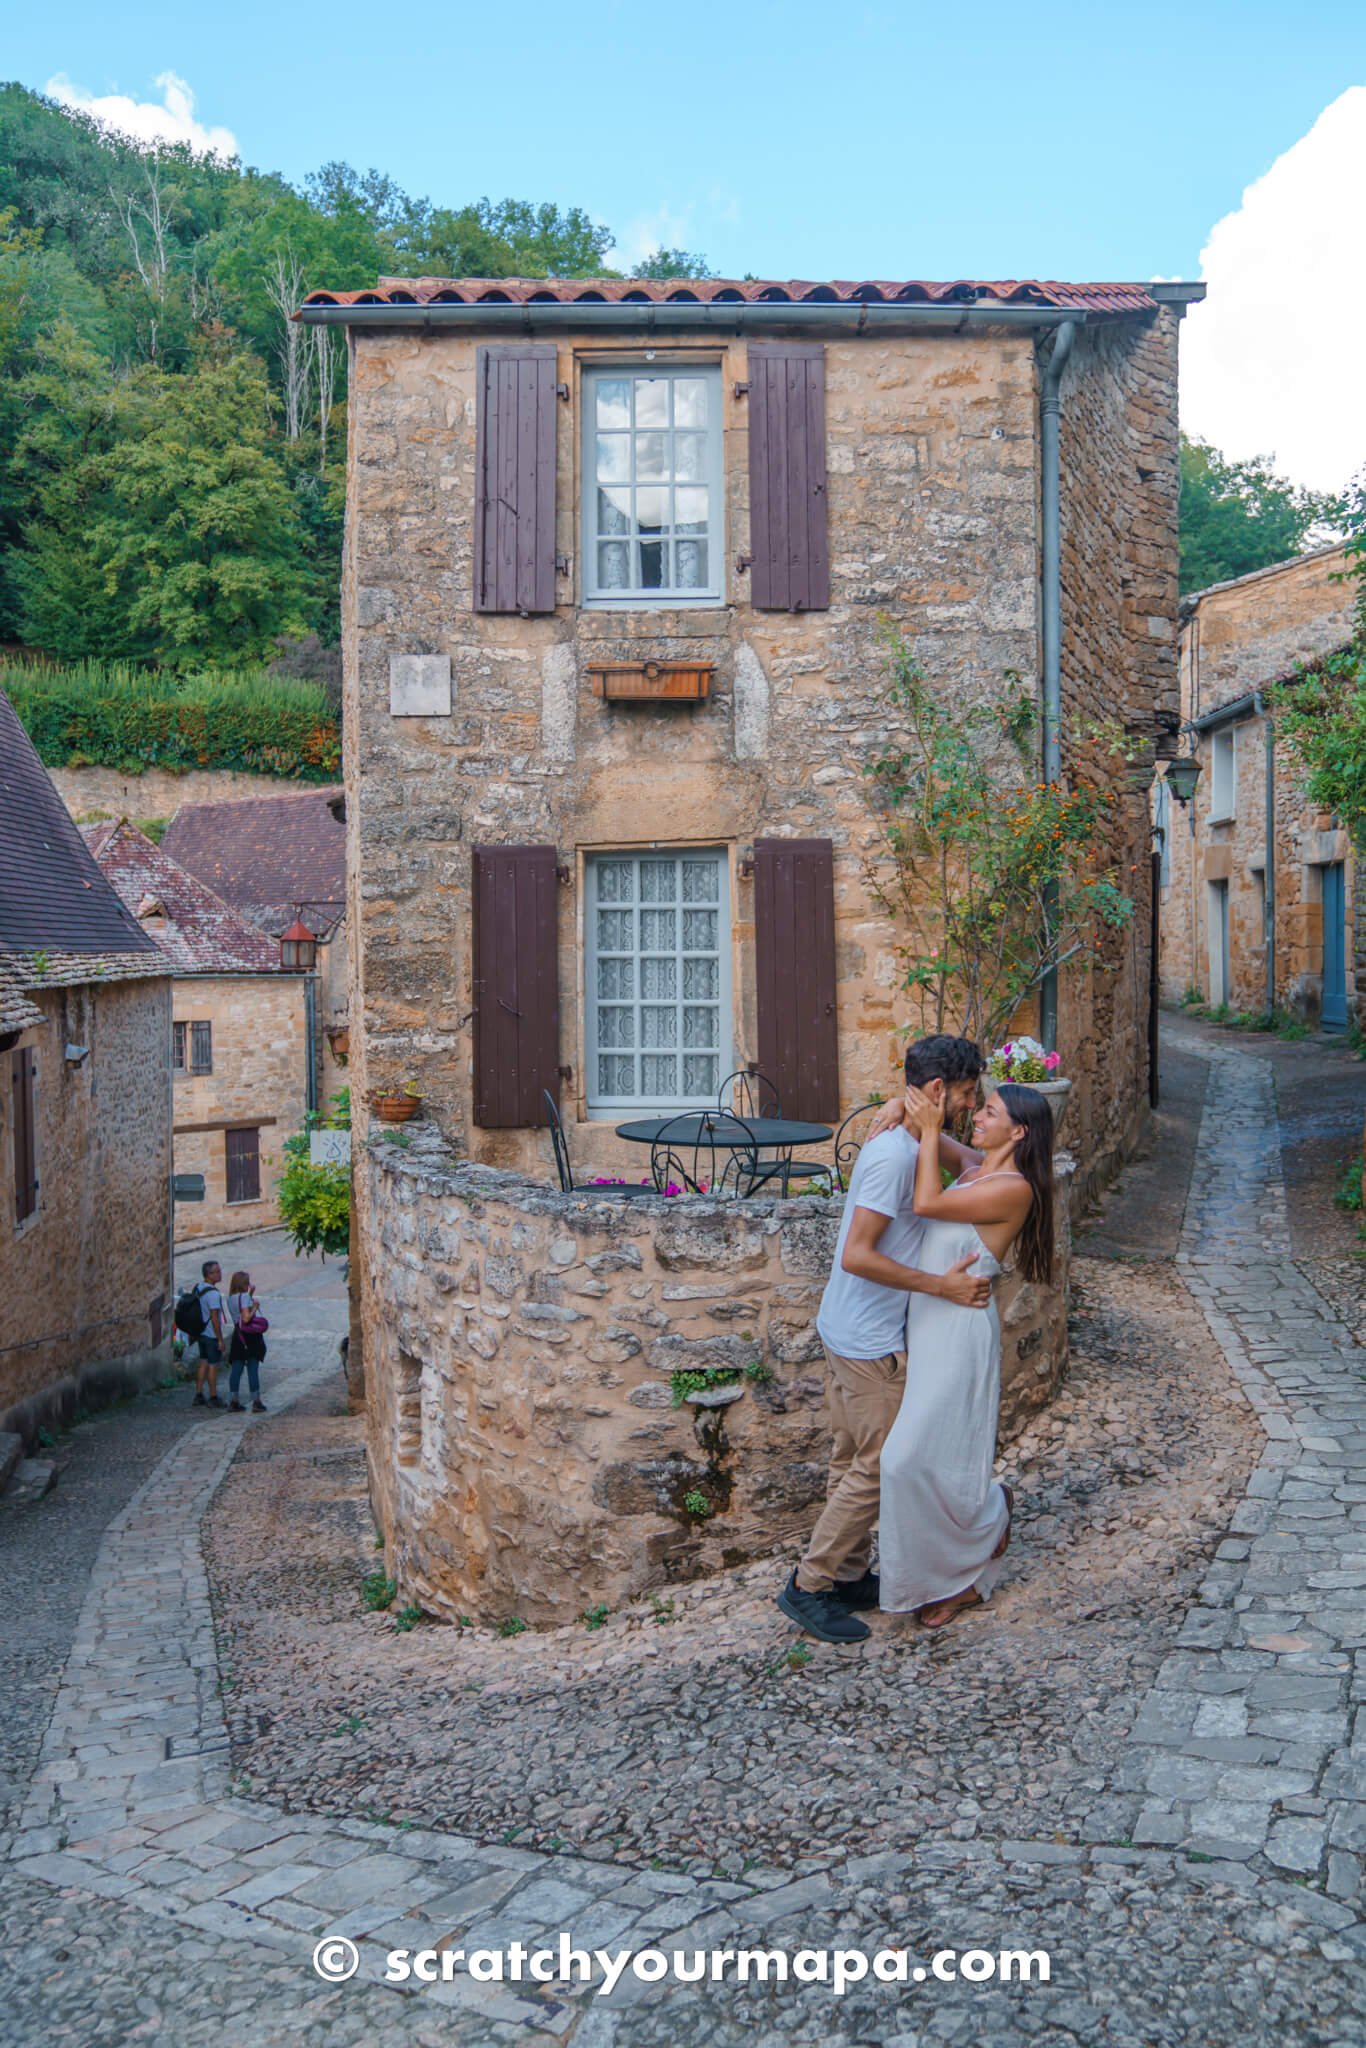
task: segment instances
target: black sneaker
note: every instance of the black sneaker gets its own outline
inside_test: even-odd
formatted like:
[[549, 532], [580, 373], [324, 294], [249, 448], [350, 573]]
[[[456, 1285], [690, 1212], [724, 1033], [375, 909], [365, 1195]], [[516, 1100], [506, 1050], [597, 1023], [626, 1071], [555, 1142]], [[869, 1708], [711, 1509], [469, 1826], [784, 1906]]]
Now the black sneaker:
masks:
[[245, 1412], [244, 1405], [235, 1400], [231, 1400], [228, 1405], [230, 1412]]
[[207, 1400], [206, 1405], [222, 1409], [225, 1405], [219, 1396], [214, 1395], [210, 1395]]
[[836, 1581], [832, 1590], [834, 1595], [851, 1613], [878, 1609], [880, 1596], [880, 1581], [878, 1573], [869, 1568], [855, 1581]]
[[870, 1631], [832, 1591], [808, 1592], [798, 1587], [795, 1568], [775, 1603], [785, 1615], [807, 1633], [827, 1642], [849, 1645], [869, 1638]]
[[202, 1392], [196, 1391], [191, 1405], [206, 1405], [205, 1397]]
[[262, 1413], [266, 1412], [266, 1404], [262, 1401], [257, 1399], [252, 1402], [252, 1412], [257, 1413]]

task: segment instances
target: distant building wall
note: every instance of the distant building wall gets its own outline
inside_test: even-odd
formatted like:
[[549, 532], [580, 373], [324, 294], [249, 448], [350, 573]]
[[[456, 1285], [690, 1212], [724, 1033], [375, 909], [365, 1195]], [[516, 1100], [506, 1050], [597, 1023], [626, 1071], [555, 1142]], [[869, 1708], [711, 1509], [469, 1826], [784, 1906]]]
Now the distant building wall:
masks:
[[[186, 1027], [187, 1058], [193, 1059], [193, 1023], [210, 1025], [213, 1070], [209, 1073], [177, 1072], [174, 1078], [175, 1173], [204, 1175], [206, 1200], [176, 1205], [176, 1242], [224, 1236], [273, 1226], [280, 1220], [276, 1184], [283, 1170], [283, 1141], [303, 1129], [306, 1106], [306, 1048], [304, 978], [300, 975], [181, 977], [174, 983], [174, 1019]], [[229, 1133], [258, 1132], [257, 1197], [245, 1200], [229, 1185], [229, 1153], [243, 1148], [245, 1141]]]
[[[169, 1357], [171, 1323], [170, 1220], [171, 1133], [169, 1072], [170, 981], [163, 978], [81, 984], [32, 993], [45, 1018], [0, 1055], [0, 1400], [0, 1428], [22, 1426], [28, 1435], [40, 1422], [100, 1393], [131, 1391], [163, 1372]], [[34, 1091], [38, 1207], [31, 1217], [16, 1227], [12, 1063], [22, 1049], [32, 1049], [37, 1067]], [[67, 1045], [87, 1049], [79, 1064], [64, 1057]]]
[[[1251, 707], [1246, 714], [1199, 738], [1193, 747], [1203, 770], [1191, 807], [1170, 804], [1162, 912], [1161, 980], [1164, 997], [1177, 1001], [1189, 988], [1238, 1010], [1262, 1011], [1268, 998], [1265, 912], [1267, 755], [1266, 720]], [[1355, 589], [1341, 581], [1346, 556], [1339, 546], [1218, 586], [1187, 601], [1181, 636], [1180, 676], [1183, 719], [1202, 719], [1293, 672], [1296, 664], [1345, 645], [1354, 628]], [[1300, 766], [1282, 743], [1274, 754], [1275, 1003], [1312, 1023], [1320, 1017], [1325, 963], [1324, 870], [1342, 864], [1346, 991], [1349, 1012], [1360, 1008], [1355, 954], [1355, 863], [1348, 837], [1333, 818], [1306, 803]], [[1220, 926], [1227, 916], [1229, 978], [1222, 984]]]

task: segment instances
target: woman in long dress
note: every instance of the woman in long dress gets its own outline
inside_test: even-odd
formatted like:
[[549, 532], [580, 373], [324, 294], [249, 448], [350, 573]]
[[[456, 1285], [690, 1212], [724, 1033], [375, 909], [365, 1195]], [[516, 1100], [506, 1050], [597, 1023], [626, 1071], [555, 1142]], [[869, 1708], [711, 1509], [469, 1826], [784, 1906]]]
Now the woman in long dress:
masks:
[[[963, 1608], [989, 1598], [1009, 1539], [1013, 1502], [1010, 1490], [993, 1479], [1000, 1392], [1000, 1324], [994, 1301], [983, 1311], [920, 1294], [910, 1296], [905, 1394], [881, 1453], [880, 1604], [885, 1612], [914, 1612], [925, 1627], [943, 1627]], [[1027, 1086], [1003, 1083], [988, 1098], [974, 1119], [973, 1136], [981, 1158], [944, 1189], [939, 1166], [943, 1105], [914, 1089], [907, 1096], [907, 1114], [920, 1140], [914, 1206], [927, 1221], [918, 1265], [936, 1274], [974, 1253], [980, 1263], [971, 1270], [994, 1278], [1018, 1240], [1020, 1265], [1027, 1279], [1048, 1284], [1052, 1274], [1053, 1118], [1046, 1098]]]

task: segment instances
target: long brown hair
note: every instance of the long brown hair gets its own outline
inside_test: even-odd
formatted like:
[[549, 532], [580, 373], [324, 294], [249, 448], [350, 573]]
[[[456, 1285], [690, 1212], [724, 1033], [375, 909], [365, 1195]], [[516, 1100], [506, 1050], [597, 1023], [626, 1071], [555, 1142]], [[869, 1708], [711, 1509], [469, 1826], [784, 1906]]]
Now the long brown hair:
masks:
[[1023, 1127], [1023, 1136], [1014, 1143], [1014, 1164], [1029, 1185], [1033, 1200], [1017, 1240], [1017, 1262], [1028, 1282], [1052, 1285], [1054, 1232], [1053, 1115], [1047, 1099], [1032, 1087], [1014, 1083], [1003, 1083], [996, 1090], [1012, 1122]]
[[229, 1285], [229, 1295], [234, 1296], [250, 1291], [250, 1281], [249, 1276], [246, 1272], [239, 1270], [233, 1273]]

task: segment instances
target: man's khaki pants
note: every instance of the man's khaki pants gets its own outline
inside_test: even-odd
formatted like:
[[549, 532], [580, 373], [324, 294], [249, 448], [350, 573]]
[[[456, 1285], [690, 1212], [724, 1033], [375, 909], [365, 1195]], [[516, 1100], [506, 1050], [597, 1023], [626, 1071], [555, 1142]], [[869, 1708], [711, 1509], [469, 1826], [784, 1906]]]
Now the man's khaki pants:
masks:
[[834, 1437], [826, 1503], [797, 1570], [797, 1587], [810, 1592], [828, 1591], [834, 1583], [858, 1580], [869, 1567], [873, 1534], [879, 1515], [881, 1449], [899, 1409], [905, 1386], [906, 1355], [904, 1351], [869, 1360], [845, 1358], [824, 1347], [830, 1375], [828, 1394]]

